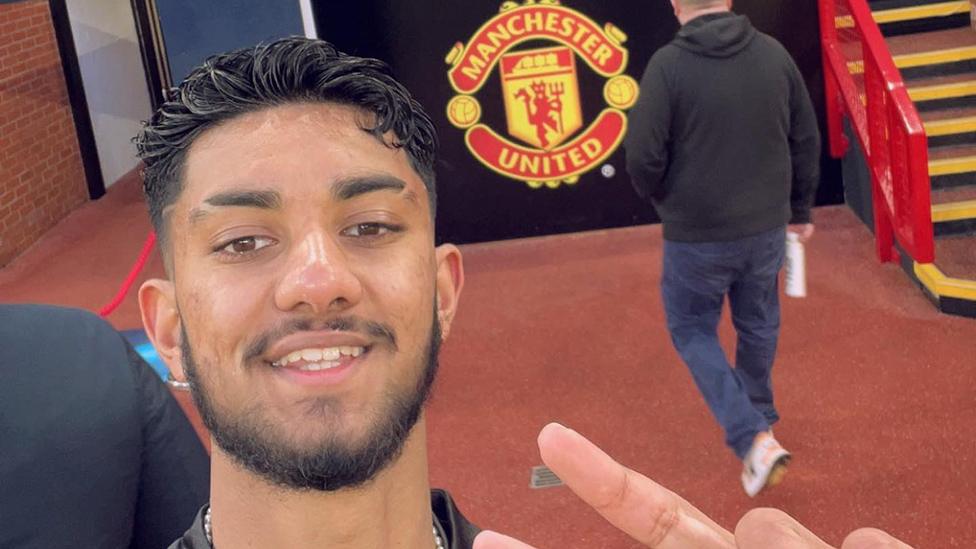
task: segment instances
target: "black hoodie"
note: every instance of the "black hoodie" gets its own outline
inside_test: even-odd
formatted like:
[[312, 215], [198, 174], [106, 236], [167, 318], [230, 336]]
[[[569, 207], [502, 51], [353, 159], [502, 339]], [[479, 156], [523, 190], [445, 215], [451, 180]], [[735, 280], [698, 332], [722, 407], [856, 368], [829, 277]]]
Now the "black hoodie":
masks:
[[652, 201], [664, 223], [664, 238], [674, 241], [695, 242], [727, 241], [747, 237], [791, 223], [808, 223], [819, 176], [820, 138], [809, 96], [796, 65], [779, 42], [755, 29], [746, 17], [726, 12], [701, 16], [687, 23], [672, 41], [654, 54], [642, 77], [639, 100], [630, 113], [628, 134], [625, 140], [627, 167], [639, 196]]

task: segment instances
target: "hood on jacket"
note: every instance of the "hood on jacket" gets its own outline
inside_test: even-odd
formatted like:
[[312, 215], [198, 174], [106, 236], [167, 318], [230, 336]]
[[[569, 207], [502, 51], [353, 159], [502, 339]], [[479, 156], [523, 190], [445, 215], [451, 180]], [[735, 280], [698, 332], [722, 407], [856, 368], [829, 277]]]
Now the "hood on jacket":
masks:
[[700, 55], [720, 58], [733, 56], [747, 46], [756, 35], [756, 31], [747, 17], [728, 12], [700, 16], [688, 22], [681, 28], [673, 42], [676, 46]]

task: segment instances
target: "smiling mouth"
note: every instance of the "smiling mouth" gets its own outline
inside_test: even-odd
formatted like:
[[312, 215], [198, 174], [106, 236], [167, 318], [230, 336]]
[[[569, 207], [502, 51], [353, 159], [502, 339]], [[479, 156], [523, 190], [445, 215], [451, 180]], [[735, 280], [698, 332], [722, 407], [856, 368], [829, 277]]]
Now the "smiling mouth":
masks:
[[338, 347], [314, 348], [307, 348], [294, 351], [271, 363], [271, 367], [296, 369], [302, 371], [318, 371], [336, 368], [368, 352], [370, 347], [354, 346], [336, 346]]

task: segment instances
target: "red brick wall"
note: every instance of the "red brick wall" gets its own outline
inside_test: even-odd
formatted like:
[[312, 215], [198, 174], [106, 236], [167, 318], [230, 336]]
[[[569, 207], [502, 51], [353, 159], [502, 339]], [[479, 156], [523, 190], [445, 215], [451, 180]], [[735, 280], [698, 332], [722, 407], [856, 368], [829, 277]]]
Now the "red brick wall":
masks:
[[87, 188], [47, 0], [28, 0], [11, 4], [0, 4], [0, 266], [7, 264], [72, 210], [87, 200]]

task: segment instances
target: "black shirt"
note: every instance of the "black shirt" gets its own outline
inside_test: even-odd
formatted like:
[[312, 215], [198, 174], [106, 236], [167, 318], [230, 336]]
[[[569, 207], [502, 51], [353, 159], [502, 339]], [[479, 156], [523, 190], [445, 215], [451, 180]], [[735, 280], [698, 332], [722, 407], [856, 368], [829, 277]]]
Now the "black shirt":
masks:
[[[460, 512], [447, 492], [435, 488], [431, 493], [431, 503], [434, 519], [443, 535], [443, 539], [446, 549], [468, 549], [472, 547], [475, 536], [479, 533], [479, 529], [468, 521]], [[210, 545], [206, 538], [203, 525], [203, 518], [209, 506], [204, 506], [199, 512], [193, 524], [183, 537], [173, 543], [168, 549], [210, 549]]]

